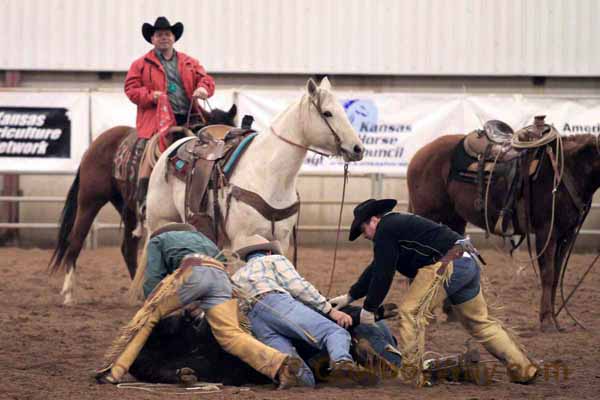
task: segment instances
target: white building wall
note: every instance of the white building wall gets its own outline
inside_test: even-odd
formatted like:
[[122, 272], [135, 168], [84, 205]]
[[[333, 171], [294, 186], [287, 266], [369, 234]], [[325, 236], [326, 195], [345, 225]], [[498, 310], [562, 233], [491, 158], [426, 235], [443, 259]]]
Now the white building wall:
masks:
[[176, 0], [170, 1], [146, 0], [0, 0], [0, 23], [6, 33], [0, 37], [0, 69], [35, 70], [126, 71], [132, 61], [150, 48], [140, 35], [142, 22], [153, 22], [157, 15], [166, 15], [172, 22], [183, 21], [186, 31], [176, 47], [199, 58], [209, 70], [215, 73], [240, 73], [305, 74], [309, 73], [407, 75], [600, 76], [600, 56], [593, 39], [600, 36], [600, 25], [594, 22], [600, 12], [600, 2], [593, 0], [274, 0]]

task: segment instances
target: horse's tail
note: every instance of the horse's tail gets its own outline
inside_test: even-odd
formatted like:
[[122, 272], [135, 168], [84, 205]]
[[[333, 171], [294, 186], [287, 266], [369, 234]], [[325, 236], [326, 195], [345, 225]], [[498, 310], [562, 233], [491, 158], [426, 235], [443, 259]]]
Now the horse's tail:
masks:
[[69, 245], [69, 237], [75, 221], [78, 206], [77, 199], [79, 190], [80, 176], [79, 168], [78, 170], [75, 179], [68, 193], [68, 195], [60, 217], [60, 226], [57, 240], [57, 244], [48, 266], [50, 273], [56, 272], [62, 264]]

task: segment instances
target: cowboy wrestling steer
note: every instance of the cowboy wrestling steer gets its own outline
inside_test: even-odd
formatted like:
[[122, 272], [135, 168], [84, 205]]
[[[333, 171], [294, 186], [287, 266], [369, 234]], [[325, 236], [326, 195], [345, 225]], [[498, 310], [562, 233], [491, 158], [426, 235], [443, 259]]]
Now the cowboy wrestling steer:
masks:
[[[175, 383], [199, 381], [210, 382], [220, 382], [225, 385], [268, 384], [271, 380], [259, 373], [238, 358], [224, 351], [215, 339], [210, 327], [204, 318], [196, 316], [194, 311], [188, 309], [182, 314], [175, 314], [159, 322], [128, 372], [138, 380], [154, 383]], [[366, 362], [368, 357], [363, 348], [359, 350], [357, 343], [362, 340], [367, 340], [375, 351], [383, 353], [380, 357], [371, 350], [369, 356], [377, 360], [370, 360], [371, 364], [378, 363], [377, 369], [391, 377], [400, 365], [401, 360], [398, 354], [385, 349], [394, 338], [384, 339], [389, 333], [383, 321], [378, 322], [378, 331], [368, 330], [358, 324], [360, 307], [344, 307], [343, 311], [351, 315], [355, 326], [351, 331], [353, 339], [353, 352], [361, 362]], [[297, 343], [296, 347], [320, 380], [326, 379], [328, 360], [326, 356], [309, 347]], [[395, 306], [387, 303], [379, 311], [376, 319], [393, 317]]]

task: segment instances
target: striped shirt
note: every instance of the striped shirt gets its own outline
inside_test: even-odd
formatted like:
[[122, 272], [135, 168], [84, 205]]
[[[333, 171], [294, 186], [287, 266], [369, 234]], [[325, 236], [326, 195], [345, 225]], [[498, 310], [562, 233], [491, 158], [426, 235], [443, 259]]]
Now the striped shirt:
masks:
[[290, 261], [285, 257], [281, 255], [268, 255], [251, 258], [246, 265], [238, 270], [231, 278], [234, 286], [240, 290], [244, 296], [253, 297], [271, 291], [276, 291], [289, 294], [298, 301], [325, 314], [329, 313], [332, 307], [325, 297], [320, 294], [318, 290], [301, 276], [298, 273]]

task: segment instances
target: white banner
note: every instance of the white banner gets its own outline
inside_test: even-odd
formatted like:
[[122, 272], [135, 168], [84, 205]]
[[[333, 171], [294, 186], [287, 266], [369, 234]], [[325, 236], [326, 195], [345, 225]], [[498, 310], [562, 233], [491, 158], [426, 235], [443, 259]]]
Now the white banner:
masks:
[[14, 92], [0, 92], [0, 173], [71, 173], [77, 170], [81, 157], [89, 145], [89, 94], [81, 92], [74, 93], [62, 92]]
[[[367, 92], [347, 93], [336, 93], [350, 120], [366, 147], [366, 154], [362, 161], [350, 164], [351, 171], [357, 173], [380, 173], [388, 175], [405, 175], [408, 164], [417, 150], [438, 137], [446, 134], [467, 133], [475, 129], [480, 129], [487, 120], [498, 119], [507, 123], [516, 130], [531, 124], [535, 115], [546, 115], [546, 122], [553, 125], [563, 134], [589, 133], [598, 134], [600, 127], [600, 98], [570, 98], [514, 95], [488, 96], [473, 96], [445, 94], [419, 94], [391, 93], [383, 94]], [[302, 92], [262, 91], [245, 91], [238, 94], [239, 115], [250, 114], [255, 117], [255, 130], [264, 131], [276, 115], [301, 96]], [[302, 172], [342, 172], [342, 159], [329, 159], [309, 153], [302, 168]]]
[[[103, 132], [117, 125], [135, 126], [136, 120], [137, 106], [130, 101], [122, 91], [116, 92], [106, 92], [100, 91], [91, 93], [91, 120], [92, 134], [93, 140]], [[229, 110], [233, 103], [233, 90], [217, 90], [214, 95], [209, 100], [209, 107]], [[209, 108], [205, 104], [204, 108]]]

